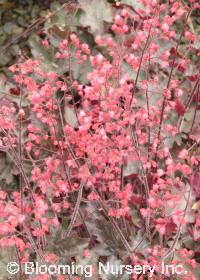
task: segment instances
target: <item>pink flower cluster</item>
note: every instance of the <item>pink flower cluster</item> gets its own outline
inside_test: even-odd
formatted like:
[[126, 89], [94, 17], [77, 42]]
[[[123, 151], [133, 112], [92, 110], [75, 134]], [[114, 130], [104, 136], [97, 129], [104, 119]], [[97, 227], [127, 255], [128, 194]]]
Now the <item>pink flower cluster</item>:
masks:
[[[196, 264], [193, 251], [186, 248], [178, 250], [180, 237], [186, 235], [197, 243], [200, 239], [200, 209], [197, 192], [192, 179], [199, 165], [200, 158], [192, 154], [192, 146], [196, 145], [197, 137], [194, 129], [195, 117], [189, 132], [183, 129], [186, 114], [198, 96], [197, 92], [200, 85], [200, 76], [199, 69], [194, 68], [193, 78], [188, 74], [190, 66], [193, 62], [190, 53], [197, 57], [200, 51], [195, 44], [197, 37], [189, 27], [188, 21], [193, 10], [199, 8], [195, 1], [190, 1], [190, 7], [185, 5], [180, 1], [168, 1], [168, 4], [161, 4], [156, 0], [141, 0], [143, 7], [136, 11], [131, 7], [119, 3], [112, 27], [115, 36], [97, 36], [95, 40], [98, 52], [80, 40], [77, 34], [71, 33], [69, 37], [60, 42], [55, 57], [55, 61], [62, 61], [68, 70], [69, 77], [50, 71], [43, 66], [43, 57], [36, 60], [30, 59], [10, 67], [16, 86], [20, 88], [20, 97], [28, 102], [28, 106], [10, 104], [1, 106], [0, 113], [1, 134], [0, 147], [7, 150], [19, 171], [20, 176], [19, 189], [7, 194], [5, 190], [0, 192], [1, 239], [0, 243], [2, 247], [16, 247], [20, 263], [26, 262], [34, 251], [43, 261], [50, 262], [57, 260], [61, 256], [49, 252], [49, 245], [53, 237], [53, 232], [59, 228], [60, 238], [67, 236], [80, 227], [77, 217], [82, 204], [100, 206], [108, 220], [127, 250], [130, 261], [136, 264], [157, 264], [175, 252], [190, 268], [195, 268]], [[135, 250], [133, 255], [130, 249], [128, 233], [134, 236], [138, 229], [143, 232], [148, 245], [143, 252]], [[87, 82], [83, 83], [73, 79], [71, 65], [83, 64], [88, 60], [92, 69], [87, 75]], [[73, 112], [72, 117], [76, 119], [76, 124], [72, 125], [65, 113], [68, 107]], [[63, 227], [63, 220], [66, 215], [71, 221], [67, 229]], [[87, 216], [79, 221], [87, 232]], [[176, 23], [183, 22], [182, 31], [178, 34], [176, 30]], [[181, 279], [196, 279], [192, 272]], [[48, 49], [52, 47], [46, 39], [42, 44]], [[32, 169], [27, 171], [24, 164], [27, 160]], [[39, 275], [37, 279], [50, 279]], [[198, 205], [193, 209], [191, 203]], [[159, 272], [155, 279], [160, 279]], [[16, 131], [20, 131], [21, 139]]]

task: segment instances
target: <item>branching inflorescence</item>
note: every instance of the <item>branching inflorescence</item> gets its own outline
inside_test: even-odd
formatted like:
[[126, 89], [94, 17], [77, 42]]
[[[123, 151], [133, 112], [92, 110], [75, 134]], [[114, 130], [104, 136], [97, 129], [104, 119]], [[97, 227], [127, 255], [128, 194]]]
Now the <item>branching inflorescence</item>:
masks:
[[[196, 264], [192, 248], [187, 247], [180, 238], [184, 236], [198, 243], [200, 238], [199, 208], [196, 203], [199, 196], [199, 173], [198, 169], [199, 159], [193, 152], [199, 142], [198, 106], [200, 75], [196, 61], [200, 55], [200, 51], [196, 44], [198, 37], [191, 29], [190, 21], [193, 11], [200, 8], [193, 0], [187, 5], [180, 1], [169, 1], [161, 5], [157, 0], [142, 0], [140, 9], [136, 10], [128, 5], [117, 4], [112, 30], [113, 36], [95, 36], [96, 49], [80, 40], [78, 34], [70, 33], [68, 37], [60, 42], [55, 54], [55, 63], [66, 65], [66, 75], [51, 71], [43, 64], [44, 58], [28, 59], [10, 67], [16, 87], [10, 90], [10, 94], [18, 95], [20, 102], [16, 103], [9, 96], [1, 107], [0, 130], [0, 148], [13, 162], [19, 173], [19, 184], [17, 189], [8, 191], [5, 189], [0, 192], [1, 233], [0, 246], [5, 247], [16, 247], [21, 265], [31, 259], [34, 252], [42, 262], [55, 262], [61, 259], [60, 253], [52, 250], [50, 245], [67, 240], [75, 234], [89, 240], [84, 249], [92, 253], [100, 241], [95, 234], [95, 219], [103, 220], [115, 234], [121, 251], [116, 247], [116, 252], [124, 262], [155, 265], [170, 257], [171, 262], [180, 262], [194, 269]], [[73, 78], [71, 65], [83, 64], [90, 61], [91, 70], [87, 75], [87, 82], [83, 83]], [[196, 279], [192, 271], [181, 279]], [[52, 49], [47, 37], [43, 44], [47, 50]], [[90, 218], [94, 219], [94, 227], [91, 232]], [[66, 263], [73, 257], [76, 261], [76, 255], [67, 256]], [[154, 279], [162, 279], [158, 271]], [[36, 279], [49, 279], [42, 276]], [[70, 111], [70, 117], [65, 113]]]

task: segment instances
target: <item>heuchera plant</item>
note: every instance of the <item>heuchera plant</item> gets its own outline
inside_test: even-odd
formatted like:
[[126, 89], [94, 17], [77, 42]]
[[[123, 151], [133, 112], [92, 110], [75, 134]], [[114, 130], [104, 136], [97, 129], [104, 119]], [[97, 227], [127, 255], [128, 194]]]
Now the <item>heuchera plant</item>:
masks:
[[[92, 262], [92, 257], [96, 256], [96, 263], [103, 256], [106, 262], [111, 256], [96, 249], [102, 246], [105, 251], [112, 247], [112, 253], [124, 264], [142, 264], [159, 265], [161, 261], [172, 264], [182, 264], [189, 274], [181, 276], [183, 280], [198, 279], [198, 253], [194, 250], [197, 245], [199, 249], [200, 233], [200, 210], [199, 205], [200, 190], [199, 157], [195, 152], [199, 142], [199, 127], [198, 120], [200, 75], [198, 65], [200, 50], [198, 46], [198, 37], [191, 28], [191, 14], [200, 7], [197, 1], [190, 0], [188, 5], [172, 0], [163, 4], [156, 0], [141, 0], [141, 7], [136, 10], [133, 6], [117, 3], [110, 36], [97, 35], [95, 39], [96, 47], [92, 48], [80, 39], [78, 34], [72, 33], [60, 43], [55, 53], [55, 62], [66, 64], [67, 76], [51, 71], [44, 67], [42, 56], [37, 59], [26, 59], [10, 67], [15, 85], [10, 90], [11, 97], [6, 97], [0, 109], [0, 149], [10, 157], [19, 171], [18, 189], [0, 190], [0, 244], [2, 248], [14, 248], [21, 270], [21, 279], [23, 279], [23, 263], [32, 260], [36, 260], [42, 263], [59, 263], [64, 257], [65, 263], [85, 261]], [[86, 60], [90, 62], [91, 70], [87, 75], [87, 82], [83, 83], [74, 79], [71, 71], [72, 65], [84, 64]], [[85, 243], [77, 253], [68, 249], [66, 254], [61, 253], [63, 248], [71, 243], [75, 238], [74, 249], [83, 239]], [[163, 276], [158, 269], [152, 279], [172, 279], [170, 274]], [[110, 245], [107, 238], [99, 238], [106, 231], [117, 246]], [[42, 43], [48, 51], [51, 45], [47, 37]], [[37, 275], [36, 279], [50, 279], [50, 275]], [[19, 102], [12, 101], [12, 96], [18, 97]], [[57, 279], [70, 279], [59, 275]], [[139, 279], [147, 279], [149, 275], [143, 276]], [[138, 279], [136, 274], [131, 279]]]

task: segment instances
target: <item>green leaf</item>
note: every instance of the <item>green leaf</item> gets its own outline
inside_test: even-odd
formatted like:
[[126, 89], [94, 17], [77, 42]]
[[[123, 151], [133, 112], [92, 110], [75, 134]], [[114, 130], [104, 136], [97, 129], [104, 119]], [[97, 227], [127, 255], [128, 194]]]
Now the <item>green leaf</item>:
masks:
[[137, 0], [121, 0], [120, 2], [124, 4], [127, 4], [133, 6], [135, 10], [136, 8], [136, 10], [139, 9], [145, 8], [144, 7], [144, 5], [142, 5], [141, 1]]
[[[15, 251], [14, 247], [8, 247], [6, 248], [0, 248], [0, 280], [11, 279], [11, 275], [7, 273], [7, 264], [10, 262], [16, 262]], [[12, 279], [15, 279], [16, 275], [15, 277], [14, 275]]]
[[76, 127], [78, 123], [77, 119], [76, 114], [72, 106], [65, 106], [65, 112], [64, 116], [66, 121], [70, 126], [75, 127]]
[[31, 49], [32, 54], [35, 59], [37, 59], [42, 56], [44, 59], [43, 65], [48, 65], [48, 71], [54, 71], [55, 69], [55, 67], [53, 67], [53, 58], [49, 52], [45, 49], [41, 43], [41, 42], [38, 36], [34, 35], [32, 35], [29, 39], [29, 41], [28, 42]]
[[128, 162], [124, 167], [123, 173], [124, 177], [131, 176], [129, 175], [135, 174], [139, 174], [141, 169], [141, 167], [139, 161], [131, 161], [133, 162]]
[[90, 61], [87, 61], [82, 64], [80, 64], [72, 63], [71, 68], [73, 76], [73, 77], [75, 80], [79, 80], [82, 84], [87, 83], [87, 75], [91, 70], [91, 66], [89, 62]]
[[87, 248], [89, 241], [89, 239], [87, 238], [83, 238], [79, 237], [76, 233], [73, 233], [70, 237], [65, 240], [53, 240], [51, 244], [49, 244], [49, 250], [53, 252], [54, 253], [58, 254], [61, 258], [65, 258], [75, 256], [82, 256], [83, 252], [84, 249]]
[[100, 0], [102, 1], [96, 0], [79, 0], [79, 2], [81, 9], [85, 12], [81, 15], [80, 20], [80, 24], [84, 26], [89, 26], [93, 34], [97, 34], [98, 33], [102, 34], [104, 30], [104, 21], [107, 22], [112, 22], [112, 15], [113, 17], [112, 9], [111, 5], [105, 0]]

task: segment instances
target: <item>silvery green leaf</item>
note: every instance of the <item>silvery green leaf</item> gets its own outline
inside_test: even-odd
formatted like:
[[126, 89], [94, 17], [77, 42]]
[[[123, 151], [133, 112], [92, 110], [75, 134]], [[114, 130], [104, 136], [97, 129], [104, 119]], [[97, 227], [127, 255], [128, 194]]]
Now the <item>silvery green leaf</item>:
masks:
[[79, 0], [79, 2], [81, 9], [85, 12], [81, 15], [80, 19], [80, 23], [84, 26], [89, 26], [93, 34], [102, 33], [103, 33], [104, 29], [104, 21], [107, 22], [112, 22], [112, 8], [110, 4], [105, 0], [100, 0], [102, 1], [96, 0]]

